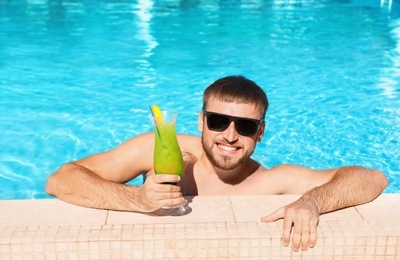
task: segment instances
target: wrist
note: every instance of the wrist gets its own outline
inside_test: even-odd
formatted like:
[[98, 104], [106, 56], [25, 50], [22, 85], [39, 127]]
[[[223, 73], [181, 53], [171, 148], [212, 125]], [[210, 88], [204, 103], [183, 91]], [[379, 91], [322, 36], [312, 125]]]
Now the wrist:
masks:
[[321, 209], [319, 203], [318, 203], [316, 198], [312, 195], [307, 193], [302, 196], [301, 196], [299, 200], [300, 200], [304, 203], [308, 205], [313, 207], [314, 208], [320, 213], [321, 213]]
[[140, 195], [140, 187], [138, 187], [130, 185], [125, 185], [125, 191], [124, 189], [125, 198], [121, 200], [123, 204], [121, 205], [124, 209], [125, 211], [138, 212], [143, 212], [141, 200]]

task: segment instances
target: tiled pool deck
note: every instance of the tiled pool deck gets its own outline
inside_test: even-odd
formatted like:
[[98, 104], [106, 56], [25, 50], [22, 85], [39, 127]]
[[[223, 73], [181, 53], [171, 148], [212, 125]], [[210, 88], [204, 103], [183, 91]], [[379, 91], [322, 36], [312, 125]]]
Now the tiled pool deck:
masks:
[[281, 241], [283, 220], [267, 224], [261, 222], [260, 218], [280, 207], [293, 201], [299, 197], [282, 195], [274, 196], [217, 196], [189, 197], [190, 214], [182, 216], [160, 216], [135, 213], [90, 209], [68, 204], [57, 199], [41, 200], [0, 201], [0, 259], [179, 259], [375, 259], [400, 259], [400, 194], [383, 194], [372, 202], [330, 213], [321, 216], [318, 229], [319, 237], [316, 247], [305, 251], [293, 252], [290, 247], [282, 246]]

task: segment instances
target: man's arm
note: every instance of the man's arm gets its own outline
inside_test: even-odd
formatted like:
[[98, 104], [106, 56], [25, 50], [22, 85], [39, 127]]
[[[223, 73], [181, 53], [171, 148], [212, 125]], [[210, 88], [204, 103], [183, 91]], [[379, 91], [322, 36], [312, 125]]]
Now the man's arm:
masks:
[[376, 198], [385, 188], [388, 184], [388, 180], [381, 171], [352, 166], [352, 167], [339, 168], [335, 172], [335, 174], [330, 181], [322, 185], [316, 187], [305, 193], [300, 199], [304, 201], [314, 201], [320, 214], [351, 206], [353, 206], [369, 202]]
[[[283, 243], [286, 247], [290, 241], [290, 234], [293, 226], [293, 232], [292, 243], [294, 251], [298, 251], [300, 247], [304, 250], [315, 245], [317, 238], [317, 227], [320, 214], [351, 206], [362, 204], [373, 200], [382, 192], [387, 185], [388, 181], [384, 174], [377, 170], [368, 169], [361, 167], [345, 167], [329, 171], [314, 171], [301, 167], [291, 166], [292, 170], [296, 170], [302, 172], [309, 178], [315, 177], [316, 181], [321, 181], [321, 174], [325, 176], [332, 176], [327, 182], [320, 184], [304, 193], [298, 200], [282, 208], [261, 219], [265, 222], [271, 222], [279, 219], [284, 218]], [[313, 181], [307, 181], [308, 185]]]
[[110, 151], [91, 156], [81, 160], [63, 165], [58, 171], [49, 177], [46, 186], [46, 192], [72, 204], [95, 208], [129, 211], [150, 212], [164, 206], [175, 205], [184, 202], [179, 186], [161, 184], [164, 182], [178, 182], [180, 177], [172, 175], [149, 175], [144, 185], [138, 187], [122, 184], [145, 172], [150, 172], [153, 166], [154, 135], [150, 133], [133, 138], [114, 149]]

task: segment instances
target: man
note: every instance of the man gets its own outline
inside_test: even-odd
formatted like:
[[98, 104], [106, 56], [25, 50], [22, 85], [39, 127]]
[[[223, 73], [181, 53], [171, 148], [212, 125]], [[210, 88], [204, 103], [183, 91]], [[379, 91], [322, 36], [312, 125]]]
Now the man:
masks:
[[[280, 165], [270, 169], [266, 169], [250, 158], [258, 142], [260, 142], [265, 130], [264, 118], [268, 107], [268, 99], [264, 92], [256, 83], [241, 76], [230, 76], [217, 80], [204, 91], [203, 108], [198, 118], [198, 127], [203, 136], [178, 135], [178, 141], [183, 155], [185, 166], [182, 179], [173, 175], [154, 175], [153, 164], [154, 133], [147, 133], [130, 139], [115, 149], [66, 164], [49, 178], [46, 187], [48, 193], [73, 204], [89, 207], [116, 210], [144, 212], [152, 212], [164, 206], [171, 206], [185, 203], [183, 196], [204, 195], [237, 195], [250, 194], [254, 195], [277, 194], [303, 194], [298, 200], [260, 219], [265, 222], [271, 222], [284, 218], [283, 243], [286, 247], [289, 243], [293, 225], [292, 247], [294, 251], [304, 250], [315, 245], [317, 238], [317, 227], [320, 214], [342, 208], [368, 202], [376, 198], [388, 184], [386, 177], [379, 171], [360, 167], [346, 167], [335, 169], [318, 171], [295, 165]], [[123, 184], [142, 173], [148, 173], [145, 183], [140, 188]], [[163, 184], [165, 182], [179, 182], [179, 186]]]

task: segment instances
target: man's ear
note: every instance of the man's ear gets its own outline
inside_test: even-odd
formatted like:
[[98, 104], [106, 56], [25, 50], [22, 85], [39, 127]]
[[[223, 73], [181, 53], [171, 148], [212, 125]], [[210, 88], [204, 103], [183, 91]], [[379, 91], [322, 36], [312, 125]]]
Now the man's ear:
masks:
[[263, 137], [265, 132], [266, 122], [263, 122], [260, 126], [259, 132], [257, 138], [257, 142], [261, 142], [262, 138]]
[[203, 133], [203, 129], [204, 121], [203, 117], [204, 117], [203, 111], [200, 111], [200, 113], [198, 117], [198, 131], [201, 133]]

